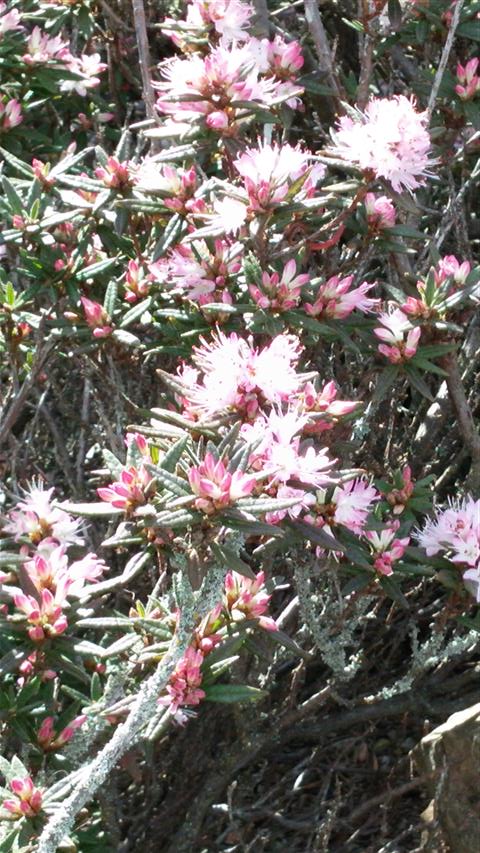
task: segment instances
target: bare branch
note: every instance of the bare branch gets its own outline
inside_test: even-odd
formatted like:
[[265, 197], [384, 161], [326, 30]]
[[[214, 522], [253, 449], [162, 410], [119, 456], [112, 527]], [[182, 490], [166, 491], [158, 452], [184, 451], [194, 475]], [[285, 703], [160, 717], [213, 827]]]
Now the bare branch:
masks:
[[428, 117], [430, 122], [435, 106], [436, 100], [443, 76], [453, 44], [457, 27], [459, 23], [462, 10], [464, 4], [464, 0], [457, 0], [454, 11], [451, 23], [434, 80], [428, 103], [427, 110]]

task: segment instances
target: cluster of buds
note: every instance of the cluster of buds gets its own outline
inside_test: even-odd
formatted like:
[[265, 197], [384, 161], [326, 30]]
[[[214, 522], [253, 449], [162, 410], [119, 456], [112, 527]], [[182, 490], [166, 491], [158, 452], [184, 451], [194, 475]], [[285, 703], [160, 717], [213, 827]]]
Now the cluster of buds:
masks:
[[8, 32], [21, 29], [21, 16], [17, 9], [12, 9], [7, 11], [7, 6], [5, 2], [0, 2], [0, 36], [1, 36]]
[[480, 90], [480, 77], [477, 73], [480, 61], [480, 58], [471, 58], [464, 67], [458, 62], [456, 71], [458, 83], [455, 87], [456, 94], [464, 101], [473, 99]]
[[232, 475], [221, 460], [216, 461], [212, 453], [207, 453], [200, 465], [191, 467], [188, 472], [188, 476], [191, 488], [196, 496], [195, 507], [207, 514], [211, 514], [234, 503], [239, 499], [252, 493], [256, 483], [255, 478], [236, 471]]
[[306, 303], [303, 307], [308, 315], [316, 318], [323, 317], [334, 319], [343, 319], [350, 315], [355, 309], [365, 312], [371, 312], [378, 306], [378, 300], [367, 296], [368, 291], [375, 286], [374, 283], [363, 282], [359, 287], [351, 289], [354, 277], [352, 274], [342, 279], [338, 276], [333, 276], [319, 287], [314, 304]]
[[125, 293], [124, 298], [126, 302], [133, 303], [147, 296], [151, 285], [151, 278], [146, 273], [143, 267], [136, 260], [130, 260], [127, 266], [127, 270], [125, 276]]
[[281, 277], [277, 271], [271, 274], [265, 271], [262, 275], [262, 289], [255, 285], [250, 285], [249, 290], [251, 297], [260, 308], [280, 312], [292, 309], [299, 304], [302, 288], [309, 280], [309, 276], [305, 274], [296, 275], [296, 261], [291, 258], [284, 267]]
[[340, 417], [353, 413], [360, 403], [353, 401], [337, 400], [338, 391], [334, 382], [330, 380], [319, 392], [310, 381], [305, 384], [301, 397], [301, 408], [303, 412], [316, 416], [307, 423], [303, 429], [304, 434], [313, 434], [331, 429]]
[[123, 509], [127, 514], [131, 514], [137, 506], [142, 506], [147, 503], [153, 484], [153, 478], [143, 464], [139, 468], [131, 466], [122, 470], [119, 480], [112, 483], [105, 487], [101, 487], [97, 489], [97, 493], [101, 500], [110, 503], [113, 507]]
[[450, 296], [464, 287], [471, 272], [471, 264], [467, 261], [460, 262], [455, 256], [449, 255], [440, 259], [437, 265], [431, 269], [426, 280], [417, 280], [417, 288], [420, 298], [409, 296], [406, 301], [401, 307], [402, 311], [413, 317], [427, 319], [433, 316], [445, 314], [446, 309], [445, 300]]
[[393, 515], [400, 515], [404, 510], [414, 492], [415, 482], [412, 478], [410, 466], [406, 465], [400, 473], [396, 475], [395, 487], [384, 493], [385, 498], [392, 508]]
[[255, 619], [262, 628], [269, 631], [278, 630], [274, 619], [265, 615], [271, 598], [266, 592], [264, 587], [265, 575], [262, 570], [253, 578], [249, 578], [234, 571], [227, 573], [225, 580], [225, 608], [231, 620], [237, 623], [247, 619], [251, 620]]
[[50, 752], [55, 751], [63, 747], [67, 742], [71, 740], [75, 733], [83, 724], [86, 720], [87, 716], [83, 714], [74, 719], [64, 728], [57, 734], [54, 729], [54, 717], [49, 717], [45, 718], [38, 732], [37, 740], [44, 752]]
[[132, 182], [130, 170], [131, 166], [129, 161], [120, 162], [115, 156], [109, 156], [104, 166], [97, 167], [95, 170], [95, 175], [108, 189], [118, 189], [122, 190], [132, 186]]
[[366, 194], [364, 202], [368, 225], [371, 231], [379, 231], [391, 228], [395, 225], [396, 217], [396, 213], [395, 208], [391, 200], [385, 196], [376, 196], [374, 193], [370, 192]]
[[1, 807], [12, 815], [12, 819], [16, 820], [24, 817], [31, 818], [35, 817], [41, 810], [42, 806], [42, 792], [34, 786], [33, 781], [30, 776], [23, 778], [15, 778], [10, 781], [10, 786], [15, 798], [4, 800]]
[[23, 117], [20, 103], [15, 99], [11, 99], [7, 101], [4, 99], [0, 99], [0, 130], [7, 131], [19, 125], [23, 121]]
[[54, 637], [63, 633], [68, 627], [67, 618], [63, 612], [64, 597], [60, 590], [54, 595], [47, 589], [43, 589], [37, 600], [31, 595], [19, 593], [14, 596], [15, 606], [25, 614], [27, 621], [31, 626], [28, 630], [28, 635], [33, 642], [41, 642], [50, 637]]
[[421, 330], [419, 326], [413, 327], [408, 318], [399, 308], [387, 313], [382, 313], [377, 316], [382, 326], [374, 329], [374, 333], [383, 343], [378, 346], [378, 350], [392, 363], [396, 364], [410, 359], [416, 354], [419, 340], [421, 335]]
[[374, 567], [378, 573], [384, 576], [390, 576], [393, 572], [392, 564], [403, 557], [405, 550], [410, 541], [410, 537], [396, 538], [396, 534], [400, 525], [400, 521], [394, 521], [389, 524], [379, 533], [377, 531], [369, 530], [365, 531], [364, 535], [372, 549]]
[[85, 297], [81, 297], [81, 301], [87, 325], [92, 329], [92, 333], [95, 338], [101, 338], [109, 336], [114, 331], [110, 323], [110, 318], [102, 305]]

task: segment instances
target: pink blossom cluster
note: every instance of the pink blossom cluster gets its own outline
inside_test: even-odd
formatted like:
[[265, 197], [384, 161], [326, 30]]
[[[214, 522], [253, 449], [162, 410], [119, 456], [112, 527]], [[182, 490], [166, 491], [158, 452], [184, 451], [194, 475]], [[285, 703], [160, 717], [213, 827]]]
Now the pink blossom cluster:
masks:
[[13, 818], [17, 820], [24, 817], [33, 818], [41, 811], [43, 799], [42, 793], [40, 789], [36, 788], [31, 777], [29, 776], [22, 778], [14, 778], [10, 780], [9, 785], [14, 796], [10, 799], [7, 799], [2, 802], [2, 808], [6, 810]]
[[196, 496], [195, 507], [207, 514], [223, 509], [234, 503], [240, 498], [247, 496], [253, 491], [256, 482], [254, 477], [249, 476], [237, 471], [230, 473], [223, 461], [215, 459], [211, 453], [207, 453], [203, 461], [197, 466], [192, 466], [188, 472], [188, 478], [193, 492]]
[[313, 196], [318, 182], [324, 177], [326, 169], [321, 163], [313, 163], [311, 153], [297, 146], [270, 144], [266, 143], [255, 148], [247, 148], [234, 162], [235, 169], [243, 180], [244, 188], [248, 197], [249, 210], [259, 213], [268, 211], [285, 200], [298, 201]]
[[365, 313], [373, 311], [377, 308], [379, 301], [366, 295], [376, 284], [364, 282], [357, 287], [352, 289], [354, 276], [350, 275], [342, 279], [335, 275], [319, 286], [314, 304], [304, 303], [304, 311], [311, 316], [317, 318], [324, 317], [334, 319], [344, 319], [355, 310], [359, 310]]
[[435, 286], [433, 294], [427, 296], [427, 280], [417, 280], [417, 289], [420, 297], [409, 296], [401, 308], [403, 312], [415, 318], [426, 319], [436, 315], [442, 315], [446, 312], [445, 300], [454, 293], [462, 289], [465, 285], [472, 268], [470, 262], [466, 261], [461, 262], [454, 255], [448, 255], [440, 259], [436, 266], [432, 268], [433, 278]]
[[374, 333], [382, 342], [377, 348], [391, 363], [396, 364], [411, 359], [416, 353], [421, 333], [420, 326], [415, 327], [411, 324], [406, 314], [399, 307], [387, 312], [379, 313], [378, 318], [381, 326], [374, 329]]
[[[93, 553], [87, 553], [83, 558], [71, 561], [66, 553], [71, 545], [82, 545], [84, 540], [80, 534], [80, 524], [61, 508], [53, 505], [54, 488], [45, 490], [35, 484], [7, 515], [3, 525], [3, 532], [14, 536], [21, 544], [21, 554], [24, 558], [23, 569], [24, 577], [13, 572], [0, 575], [0, 582], [7, 584], [16, 608], [23, 613], [28, 624], [28, 635], [33, 642], [43, 642], [46, 638], [57, 636], [65, 631], [68, 625], [67, 617], [64, 611], [68, 606], [67, 598], [81, 595], [87, 583], [96, 583], [106, 569], [105, 563]], [[14, 585], [18, 580], [20, 587]]]
[[89, 90], [98, 86], [102, 80], [97, 76], [109, 66], [102, 62], [99, 54], [83, 54], [79, 57], [72, 56], [68, 42], [62, 40], [61, 36], [50, 37], [36, 25], [27, 39], [27, 50], [23, 57], [23, 61], [27, 66], [42, 65], [53, 63], [61, 63], [67, 71], [73, 75], [73, 79], [64, 79], [60, 85], [60, 90], [64, 92], [74, 91], [81, 96], [85, 96]]
[[418, 541], [420, 546], [425, 549], [428, 556], [433, 556], [441, 552], [462, 570], [462, 577], [468, 589], [480, 603], [480, 501], [468, 495], [464, 500], [451, 501], [446, 509], [437, 511], [436, 515], [427, 521], [422, 531], [418, 532]]
[[58, 733], [54, 729], [54, 718], [50, 716], [44, 719], [37, 734], [37, 740], [43, 751], [48, 752], [55, 751], [61, 748], [71, 740], [77, 730], [83, 725], [87, 718], [86, 714], [82, 714], [73, 719], [71, 722]]
[[14, 99], [7, 100], [3, 99], [0, 99], [0, 130], [7, 131], [19, 125], [23, 120], [21, 105], [18, 100]]
[[0, 36], [2, 36], [8, 32], [15, 31], [21, 28], [21, 22], [22, 18], [18, 10], [14, 8], [7, 11], [7, 4], [4, 2], [0, 2]]
[[434, 163], [430, 157], [430, 137], [427, 129], [428, 117], [426, 112], [418, 112], [412, 99], [402, 95], [384, 99], [374, 98], [370, 100], [363, 113], [357, 113], [353, 116], [343, 116], [340, 120], [334, 136], [334, 146], [331, 152], [349, 163], [357, 165], [365, 173], [388, 180], [396, 192], [406, 189], [411, 191], [424, 184], [428, 167]]
[[253, 9], [251, 5], [240, 0], [189, 0], [185, 22], [167, 18], [163, 23], [163, 29], [180, 49], [186, 50], [193, 36], [195, 40], [207, 37], [212, 38], [215, 34], [221, 45], [227, 46], [234, 42], [239, 43], [249, 40], [247, 29], [252, 17]]
[[163, 164], [159, 166], [153, 158], [145, 158], [137, 168], [130, 165], [130, 173], [136, 189], [149, 194], [160, 195], [166, 207], [175, 212], [185, 215], [204, 212], [206, 208], [205, 202], [195, 194], [199, 186], [197, 173], [195, 167], [185, 168], [174, 167], [168, 164]]
[[241, 269], [241, 259], [242, 247], [240, 243], [217, 239], [208, 245], [206, 241], [196, 240], [193, 245], [179, 244], [170, 251], [166, 258], [149, 266], [152, 277], [171, 291], [173, 295], [178, 294], [201, 305], [205, 305], [216, 302], [232, 303], [231, 287]]
[[296, 307], [300, 300], [302, 287], [310, 280], [308, 274], [297, 274], [297, 267], [294, 259], [290, 259], [285, 265], [281, 274], [277, 272], [270, 273], [262, 272], [261, 287], [253, 284], [249, 286], [249, 291], [252, 298], [260, 308], [278, 312], [286, 311]]
[[128, 433], [125, 441], [127, 448], [131, 448], [141, 460], [135, 465], [128, 465], [122, 469], [119, 480], [112, 482], [106, 487], [97, 488], [97, 493], [101, 500], [109, 503], [115, 508], [124, 510], [127, 515], [133, 514], [136, 508], [146, 504], [154, 486], [153, 477], [145, 465], [152, 462], [149, 446], [144, 436], [138, 433]]
[[367, 523], [368, 517], [375, 502], [380, 499], [380, 495], [372, 484], [365, 478], [360, 478], [335, 487], [331, 496], [327, 501], [327, 491], [323, 490], [317, 493], [317, 501], [310, 514], [304, 518], [317, 527], [323, 528], [329, 533], [334, 535], [335, 527], [339, 525], [347, 528], [357, 535], [361, 535]]
[[242, 412], [247, 418], [253, 418], [261, 405], [282, 403], [298, 392], [304, 382], [295, 370], [301, 350], [299, 340], [291, 335], [277, 335], [271, 343], [260, 349], [233, 333], [227, 336], [219, 330], [209, 342], [203, 339], [200, 347], [195, 347], [193, 357], [194, 367], [186, 366], [179, 371], [179, 379], [184, 389], [182, 400], [185, 414], [194, 419], [209, 417], [228, 411]]
[[400, 526], [400, 521], [393, 521], [385, 526], [380, 532], [372, 530], [366, 530], [363, 535], [371, 547], [373, 558], [373, 563], [374, 567], [378, 573], [385, 576], [390, 576], [393, 572], [393, 564], [397, 561], [402, 558], [410, 541], [410, 537], [406, 537], [398, 538], [396, 534]]
[[[172, 116], [174, 122], [186, 125], [203, 117], [206, 127], [225, 136], [237, 135], [240, 124], [250, 119], [246, 103], [253, 102], [260, 106], [268, 107], [284, 101], [294, 108], [298, 106], [298, 95], [304, 91], [297, 83], [297, 75], [304, 62], [299, 42], [288, 42], [278, 34], [273, 40], [253, 38], [246, 32], [252, 16], [252, 6], [239, 0], [195, 0], [188, 5], [186, 21], [165, 20], [164, 25], [165, 30], [185, 55], [168, 61], [163, 67], [164, 81], [157, 85], [161, 95], [156, 105], [159, 111]], [[205, 41], [209, 37], [214, 45], [205, 51]]]
[[455, 88], [456, 94], [463, 100], [470, 100], [474, 98], [480, 90], [480, 77], [477, 73], [480, 61], [478, 57], [470, 59], [464, 67], [458, 62], [456, 72], [458, 82]]
[[274, 618], [268, 617], [267, 612], [271, 596], [264, 590], [265, 574], [261, 571], [254, 577], [243, 576], [233, 570], [226, 574], [223, 599], [204, 618], [196, 630], [193, 641], [177, 665], [166, 688], [166, 695], [159, 698], [159, 703], [167, 708], [169, 714], [181, 725], [188, 719], [184, 708], [197, 706], [206, 695], [201, 685], [203, 680], [202, 665], [209, 653], [228, 636], [226, 632], [228, 625], [237, 625], [247, 620], [256, 622], [260, 628], [269, 631], [278, 630]]

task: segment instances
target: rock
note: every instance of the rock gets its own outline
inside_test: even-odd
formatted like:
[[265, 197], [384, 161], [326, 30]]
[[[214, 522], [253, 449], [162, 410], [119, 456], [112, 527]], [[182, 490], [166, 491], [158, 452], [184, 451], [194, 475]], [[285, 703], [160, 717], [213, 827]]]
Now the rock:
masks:
[[424, 737], [411, 753], [413, 766], [418, 774], [426, 776], [426, 786], [433, 800], [422, 815], [426, 823], [422, 849], [434, 853], [480, 853], [480, 703], [459, 712], [455, 713], [443, 724]]

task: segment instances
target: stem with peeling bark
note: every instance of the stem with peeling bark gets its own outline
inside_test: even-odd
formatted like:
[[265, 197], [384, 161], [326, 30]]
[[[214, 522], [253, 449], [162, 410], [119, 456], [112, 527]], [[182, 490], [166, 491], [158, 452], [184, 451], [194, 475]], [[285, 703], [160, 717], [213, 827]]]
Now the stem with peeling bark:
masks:
[[458, 363], [457, 354], [453, 352], [445, 355], [442, 359], [442, 367], [447, 371], [446, 384], [455, 413], [458, 426], [466, 448], [471, 456], [471, 467], [466, 483], [467, 487], [476, 495], [480, 488], [480, 439], [465, 391]]

